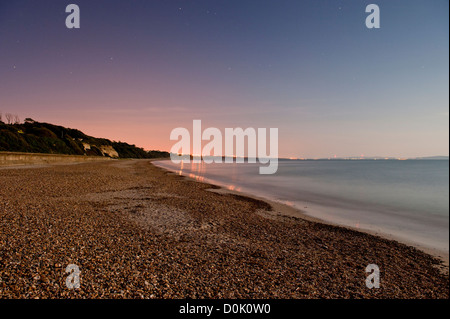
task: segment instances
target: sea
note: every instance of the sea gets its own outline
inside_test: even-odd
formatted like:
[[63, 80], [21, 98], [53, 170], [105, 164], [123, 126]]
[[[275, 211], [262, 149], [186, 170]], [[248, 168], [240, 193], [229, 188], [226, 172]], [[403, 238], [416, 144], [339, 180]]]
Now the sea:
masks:
[[190, 177], [200, 181], [218, 185], [228, 189], [282, 203], [299, 209], [307, 215], [331, 223], [374, 233], [423, 248], [429, 248], [448, 255], [449, 249], [449, 160], [279, 160], [277, 173], [272, 175], [259, 175], [260, 163], [219, 163], [207, 164], [203, 162], [199, 164], [189, 163], [174, 164], [169, 160], [153, 162], [158, 166], [165, 168], [178, 174]]

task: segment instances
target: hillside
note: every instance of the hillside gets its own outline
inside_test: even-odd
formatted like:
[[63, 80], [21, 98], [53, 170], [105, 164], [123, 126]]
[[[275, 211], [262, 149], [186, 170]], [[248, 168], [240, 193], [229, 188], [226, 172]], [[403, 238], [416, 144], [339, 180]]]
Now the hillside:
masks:
[[154, 151], [145, 151], [144, 149], [122, 142], [115, 142], [107, 139], [91, 137], [76, 129], [72, 129], [47, 123], [43, 123], [37, 122], [31, 119], [26, 119], [24, 123], [8, 124], [0, 121], [0, 151], [38, 153], [78, 155], [99, 156], [104, 156], [116, 158], [158, 158], [171, 156], [168, 152]]

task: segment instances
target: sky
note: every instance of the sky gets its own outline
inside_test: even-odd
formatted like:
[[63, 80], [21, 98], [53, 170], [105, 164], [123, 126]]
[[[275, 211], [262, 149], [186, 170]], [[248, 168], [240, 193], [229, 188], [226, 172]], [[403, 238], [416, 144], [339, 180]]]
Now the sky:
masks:
[[[280, 157], [381, 156], [407, 157], [449, 155], [449, 0], [398, 0], [394, 1], [330, 0], [266, 0], [197, 0], [193, 1], [149, 0], [69, 0], [17, 0], [0, 2], [0, 112], [18, 114], [21, 119], [28, 118], [79, 129], [89, 135], [127, 142], [148, 149], [169, 150], [175, 142], [169, 139], [171, 130], [182, 126], [192, 131], [192, 120], [200, 119], [204, 128], [279, 128], [279, 153]], [[77, 4], [81, 11], [81, 29], [66, 29], [66, 5]], [[376, 3], [380, 9], [380, 29], [366, 28], [366, 5]]]

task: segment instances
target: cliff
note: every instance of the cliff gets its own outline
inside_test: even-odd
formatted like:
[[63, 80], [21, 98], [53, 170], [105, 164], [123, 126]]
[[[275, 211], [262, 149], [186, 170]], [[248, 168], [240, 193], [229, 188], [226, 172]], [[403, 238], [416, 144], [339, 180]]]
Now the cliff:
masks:
[[150, 158], [169, 157], [170, 153], [159, 151], [146, 151], [139, 147], [122, 142], [111, 141], [107, 139], [88, 136], [79, 130], [51, 124], [37, 122], [27, 118], [24, 123], [10, 124], [6, 124], [0, 121], [0, 152], [13, 152], [74, 155], [97, 156], [116, 158]]

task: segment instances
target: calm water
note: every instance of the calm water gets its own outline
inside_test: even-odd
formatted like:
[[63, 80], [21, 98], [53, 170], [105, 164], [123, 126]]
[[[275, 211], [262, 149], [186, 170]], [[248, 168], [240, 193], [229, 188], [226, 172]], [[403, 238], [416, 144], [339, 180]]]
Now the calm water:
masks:
[[156, 162], [157, 165], [200, 180], [220, 185], [232, 190], [236, 190], [292, 205], [315, 217], [338, 224], [360, 228], [394, 236], [398, 239], [425, 247], [434, 248], [448, 253], [449, 247], [449, 160], [384, 161], [280, 161], [278, 172], [273, 175], [258, 175], [259, 164], [190, 164], [176, 165], [169, 161]]

